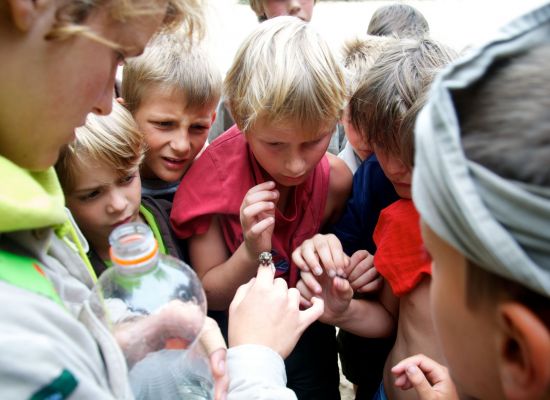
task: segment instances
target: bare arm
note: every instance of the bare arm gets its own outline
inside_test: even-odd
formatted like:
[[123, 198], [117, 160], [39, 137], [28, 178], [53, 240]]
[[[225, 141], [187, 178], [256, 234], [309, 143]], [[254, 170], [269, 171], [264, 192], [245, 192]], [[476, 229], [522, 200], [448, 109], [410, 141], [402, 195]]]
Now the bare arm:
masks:
[[351, 192], [353, 176], [344, 161], [329, 153], [327, 153], [330, 168], [329, 185], [328, 196], [323, 217], [323, 224], [336, 222], [344, 211], [346, 204]]
[[263, 251], [271, 251], [271, 239], [275, 222], [274, 213], [279, 194], [275, 187], [275, 182], [265, 182], [251, 188], [246, 194], [243, 200], [240, 211], [240, 219], [243, 235], [243, 242], [234, 253], [230, 254], [226, 246], [218, 217], [214, 217], [208, 230], [205, 234], [192, 237], [189, 242], [189, 251], [192, 264], [202, 282], [208, 299], [209, 307], [214, 310], [226, 310], [240, 285], [250, 280], [256, 273], [258, 255]]
[[205, 234], [194, 236], [189, 239], [189, 251], [191, 263], [202, 282], [208, 301], [209, 308], [215, 310], [226, 310], [240, 285], [254, 277], [257, 271], [257, 259], [253, 259], [246, 250], [244, 243], [240, 245], [236, 252], [230, 255], [224, 240], [218, 217], [212, 219], [209, 229]]

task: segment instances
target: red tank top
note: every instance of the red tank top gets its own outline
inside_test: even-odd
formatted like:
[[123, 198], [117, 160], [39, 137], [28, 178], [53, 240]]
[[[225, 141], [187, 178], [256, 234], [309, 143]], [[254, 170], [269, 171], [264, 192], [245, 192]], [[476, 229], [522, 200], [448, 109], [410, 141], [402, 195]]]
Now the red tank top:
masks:
[[[251, 151], [243, 135], [237, 127], [233, 126], [211, 144], [193, 164], [182, 180], [174, 199], [171, 215], [172, 226], [177, 235], [182, 238], [205, 233], [208, 229], [213, 215], [218, 215], [225, 242], [232, 254], [244, 241], [239, 216], [241, 203], [245, 195], [250, 188], [265, 181], [263, 172]], [[291, 260], [291, 252], [304, 241], [319, 232], [328, 194], [330, 168], [327, 157], [324, 156], [305, 182], [297, 187], [291, 192], [288, 206], [285, 215], [277, 209], [275, 217], [275, 225], [272, 241], [272, 253], [278, 276], [285, 278], [290, 287], [294, 287], [299, 277], [298, 269]]]

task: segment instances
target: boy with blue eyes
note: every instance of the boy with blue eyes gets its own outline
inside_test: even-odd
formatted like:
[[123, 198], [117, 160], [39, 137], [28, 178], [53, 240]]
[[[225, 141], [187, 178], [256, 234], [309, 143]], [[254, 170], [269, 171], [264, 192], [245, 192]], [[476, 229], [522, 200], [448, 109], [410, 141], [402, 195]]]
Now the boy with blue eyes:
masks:
[[124, 67], [121, 91], [122, 97], [121, 101], [132, 114], [139, 128], [143, 132], [147, 147], [144, 160], [140, 170], [143, 194], [171, 201], [182, 178], [206, 144], [208, 134], [216, 116], [216, 108], [221, 95], [222, 80], [220, 72], [203, 47], [196, 45], [190, 48], [180, 35], [172, 33], [156, 36], [141, 56], [128, 61]]
[[112, 112], [109, 116], [88, 115], [85, 125], [75, 130], [76, 140], [62, 150], [56, 168], [66, 199], [66, 204], [90, 245], [89, 257], [96, 274], [100, 275], [110, 263], [108, 238], [112, 230], [120, 224], [139, 221], [146, 223], [151, 227], [159, 244], [162, 253], [180, 257], [179, 249], [174, 240], [168, 224], [169, 202], [141, 196], [141, 187], [139, 168], [144, 156], [145, 147], [143, 136], [128, 111], [115, 101]]

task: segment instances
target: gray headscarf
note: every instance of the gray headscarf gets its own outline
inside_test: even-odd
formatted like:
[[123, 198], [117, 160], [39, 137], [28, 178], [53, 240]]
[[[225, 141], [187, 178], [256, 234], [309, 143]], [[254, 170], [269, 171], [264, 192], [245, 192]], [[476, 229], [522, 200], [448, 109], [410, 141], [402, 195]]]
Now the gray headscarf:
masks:
[[550, 6], [548, 4], [512, 22], [501, 30], [495, 39], [473, 51], [466, 57], [449, 67], [438, 76], [432, 86], [428, 103], [418, 116], [415, 132], [416, 153], [413, 180], [413, 199], [422, 219], [442, 238], [475, 263], [491, 272], [527, 287], [550, 298], [550, 188], [530, 185], [502, 178], [481, 165], [467, 159], [462, 148], [460, 129], [452, 98], [454, 91], [470, 87], [483, 78], [495, 61], [518, 54], [529, 48], [550, 42]]

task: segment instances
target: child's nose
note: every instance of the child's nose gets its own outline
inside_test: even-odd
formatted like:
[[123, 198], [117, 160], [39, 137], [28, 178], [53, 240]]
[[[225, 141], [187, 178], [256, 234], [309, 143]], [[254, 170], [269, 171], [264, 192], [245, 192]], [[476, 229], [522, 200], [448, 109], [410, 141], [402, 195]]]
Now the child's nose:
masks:
[[389, 171], [388, 172], [392, 175], [396, 175], [403, 174], [407, 173], [408, 170], [404, 163], [400, 161], [396, 160], [390, 162], [388, 167]]
[[114, 93], [114, 75], [113, 78], [108, 81], [105, 85], [105, 87], [93, 106], [92, 112], [98, 115], [107, 115], [111, 113], [112, 109], [112, 105]]
[[110, 203], [109, 201], [108, 207], [108, 211], [114, 213], [124, 211], [128, 203], [128, 201], [126, 197], [120, 191], [114, 190], [111, 194]]
[[287, 160], [286, 165], [286, 170], [285, 174], [292, 177], [297, 177], [302, 175], [304, 171], [305, 167], [305, 162], [303, 158], [301, 157], [292, 157]]
[[298, 0], [291, 0], [289, 6], [289, 15], [294, 15], [298, 13], [301, 9], [301, 8], [300, 4]]
[[186, 128], [181, 128], [176, 134], [172, 141], [170, 142], [170, 146], [172, 150], [180, 155], [187, 153], [190, 149], [190, 143], [189, 136], [188, 132]]

